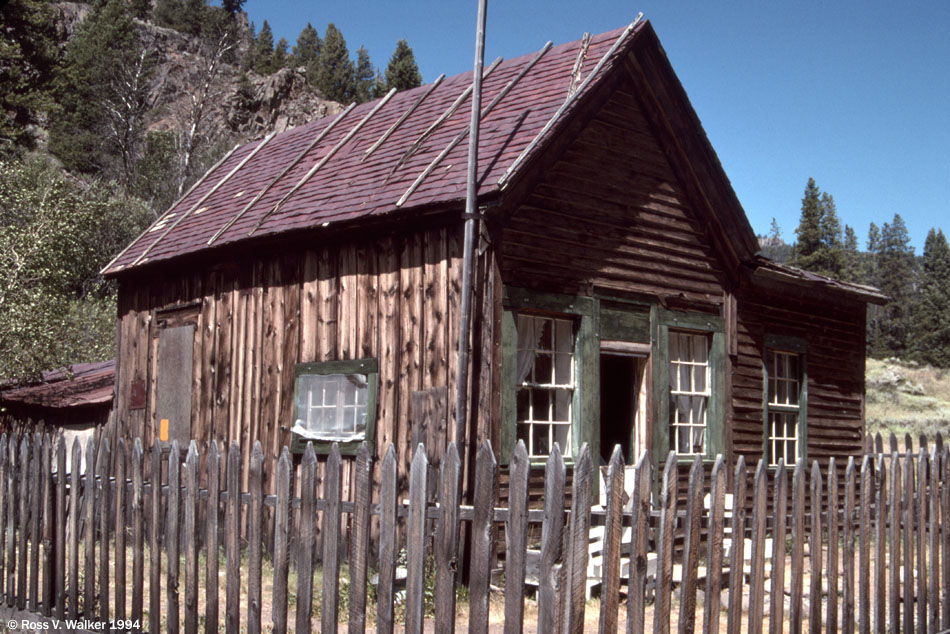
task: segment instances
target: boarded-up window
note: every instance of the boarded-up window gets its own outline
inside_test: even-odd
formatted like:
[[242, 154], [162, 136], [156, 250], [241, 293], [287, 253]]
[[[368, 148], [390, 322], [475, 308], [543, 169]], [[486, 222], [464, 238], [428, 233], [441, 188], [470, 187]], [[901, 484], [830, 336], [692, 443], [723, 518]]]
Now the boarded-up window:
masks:
[[181, 446], [186, 446], [191, 439], [191, 412], [193, 373], [193, 352], [195, 324], [187, 324], [180, 326], [163, 328], [159, 331], [156, 376], [156, 420], [155, 438], [163, 443], [177, 440]]

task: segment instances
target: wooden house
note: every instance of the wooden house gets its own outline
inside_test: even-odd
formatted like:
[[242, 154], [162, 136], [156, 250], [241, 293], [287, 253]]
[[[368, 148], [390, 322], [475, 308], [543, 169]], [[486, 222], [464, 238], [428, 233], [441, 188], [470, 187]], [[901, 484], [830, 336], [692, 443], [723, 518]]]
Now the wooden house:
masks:
[[883, 300], [875, 290], [804, 273], [758, 257], [758, 241], [650, 24], [643, 23], [486, 66], [478, 164], [478, 218], [469, 382], [458, 386], [462, 253], [470, 73], [436, 81], [237, 148], [223, 159], [103, 271], [119, 283], [118, 361], [115, 396], [116, 434], [153, 441], [239, 442], [246, 463], [253, 440], [263, 443], [268, 481], [281, 446], [311, 439], [322, 452], [336, 439], [346, 453], [366, 439], [379, 457], [392, 442], [397, 448], [402, 476], [409, 462], [414, 404], [443, 388], [448, 394], [445, 424], [428, 429], [429, 438], [454, 438], [456, 389], [467, 390], [469, 409], [463, 456], [487, 438], [504, 464], [519, 437], [539, 459], [558, 441], [569, 459], [585, 441], [604, 460], [617, 442], [632, 459], [641, 448], [681, 453], [794, 459], [856, 454], [862, 450], [866, 303]]

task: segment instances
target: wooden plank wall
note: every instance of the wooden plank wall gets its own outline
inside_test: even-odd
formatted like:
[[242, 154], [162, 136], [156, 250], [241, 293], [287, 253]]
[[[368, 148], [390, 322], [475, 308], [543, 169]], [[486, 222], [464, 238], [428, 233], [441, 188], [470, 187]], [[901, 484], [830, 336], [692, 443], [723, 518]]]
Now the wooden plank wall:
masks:
[[745, 455], [748, 463], [753, 464], [763, 453], [763, 350], [765, 334], [800, 337], [807, 343], [807, 456], [809, 461], [817, 459], [824, 469], [831, 455], [838, 456], [839, 468], [843, 469], [842, 457], [862, 453], [864, 440], [863, 399], [864, 395], [864, 369], [865, 313], [863, 304], [834, 302], [827, 298], [807, 300], [785, 294], [756, 290], [737, 294], [737, 354], [733, 362], [732, 408], [733, 412], [732, 445], [737, 455]]
[[681, 302], [708, 305], [722, 303], [724, 274], [708, 235], [633, 94], [620, 87], [528, 197], [504, 229], [501, 256], [505, 284], [571, 294], [590, 294], [592, 285], [604, 293], [629, 292], [676, 298]]
[[[380, 375], [376, 443], [380, 460], [390, 442], [396, 444], [401, 488], [407, 488], [406, 477], [411, 458], [409, 422], [410, 393], [448, 384], [448, 438], [454, 438], [462, 243], [460, 224], [457, 229], [444, 226], [277, 255], [171, 277], [155, 274], [147, 280], [123, 280], [120, 287], [119, 358], [116, 404], [119, 436], [153, 442], [154, 413], [156, 310], [193, 305], [197, 313], [192, 411], [193, 436], [203, 448], [213, 439], [225, 444], [236, 440], [242, 448], [242, 484], [247, 485], [251, 445], [260, 439], [264, 453], [265, 491], [274, 492], [274, 472], [281, 447], [290, 443], [293, 411], [293, 375], [295, 363], [373, 357], [379, 359]], [[146, 409], [130, 410], [130, 388], [137, 379], [149, 386]], [[486, 421], [492, 401], [483, 397], [475, 403]], [[494, 321], [491, 314], [477, 322], [489, 338]], [[343, 472], [343, 495], [349, 495], [352, 463]], [[482, 376], [481, 394], [491, 395], [491, 376]], [[318, 489], [324, 480], [323, 459], [317, 473]], [[492, 308], [490, 296], [481, 306]], [[475, 367], [475, 377], [487, 374]], [[374, 481], [379, 482], [378, 459]]]

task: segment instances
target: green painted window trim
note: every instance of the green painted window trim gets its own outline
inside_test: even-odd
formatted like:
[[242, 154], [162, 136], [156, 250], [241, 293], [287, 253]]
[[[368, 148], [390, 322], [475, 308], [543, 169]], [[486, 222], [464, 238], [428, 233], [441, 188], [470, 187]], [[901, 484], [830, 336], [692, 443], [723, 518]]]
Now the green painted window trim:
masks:
[[[799, 368], [800, 372], [799, 409], [798, 427], [799, 437], [799, 459], [807, 460], [808, 455], [807, 446], [808, 436], [807, 413], [808, 409], [807, 390], [807, 342], [803, 338], [783, 335], [765, 334], [762, 353], [763, 381], [762, 393], [763, 425], [763, 457], [767, 465], [771, 460], [769, 449], [769, 436], [768, 359], [769, 352], [774, 350], [779, 351], [794, 352], [800, 356]], [[788, 464], [786, 468], [794, 468], [795, 464]], [[775, 470], [775, 464], [769, 467]]]
[[655, 311], [653, 339], [652, 343], [654, 423], [652, 448], [659, 461], [664, 461], [670, 450], [669, 433], [669, 330], [674, 330], [710, 333], [711, 337], [709, 357], [710, 369], [710, 401], [707, 408], [707, 423], [704, 461], [713, 460], [717, 454], [726, 454], [725, 437], [725, 396], [726, 374], [725, 323], [721, 316], [672, 310], [657, 307]]
[[[305, 375], [356, 374], [366, 374], [368, 383], [367, 406], [367, 415], [364, 439], [337, 443], [341, 455], [356, 455], [360, 445], [365, 439], [371, 455], [375, 454], [375, 429], [377, 413], [379, 374], [379, 366], [377, 358], [365, 358], [363, 359], [332, 361], [296, 364], [294, 370], [294, 421], [298, 418], [296, 395], [299, 377]], [[301, 453], [305, 450], [308, 439], [292, 432], [290, 450], [295, 453]], [[329, 453], [333, 443], [329, 441], [312, 441], [315, 453], [322, 454]]]
[[599, 455], [599, 403], [599, 337], [598, 330], [599, 316], [598, 303], [594, 298], [547, 293], [506, 286], [503, 292], [502, 337], [502, 391], [501, 398], [502, 422], [500, 432], [499, 462], [508, 465], [517, 439], [517, 392], [516, 379], [517, 357], [517, 313], [539, 314], [543, 313], [574, 317], [577, 323], [574, 351], [575, 390], [572, 403], [571, 456], [577, 456], [584, 441], [588, 443], [593, 456]]

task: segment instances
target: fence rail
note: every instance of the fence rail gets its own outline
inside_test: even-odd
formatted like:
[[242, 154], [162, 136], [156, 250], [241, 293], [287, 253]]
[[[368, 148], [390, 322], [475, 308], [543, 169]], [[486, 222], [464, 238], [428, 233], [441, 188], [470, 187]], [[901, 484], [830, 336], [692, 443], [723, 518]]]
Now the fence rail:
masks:
[[[446, 449], [434, 488], [422, 445], [410, 468], [408, 500], [398, 500], [396, 452], [390, 447], [379, 467], [379, 488], [374, 499], [373, 464], [365, 445], [357, 455], [352, 500], [341, 500], [342, 459], [335, 445], [326, 460], [323, 498], [314, 496], [318, 459], [311, 447], [295, 462], [285, 447], [278, 460], [275, 495], [264, 495], [261, 445], [254, 445], [244, 491], [239, 448], [233, 444], [223, 457], [213, 442], [202, 458], [193, 442], [186, 451], [145, 451], [139, 441], [111, 448], [107, 440], [71, 446], [38, 434], [0, 438], [0, 602], [21, 613], [54, 618], [138, 623], [125, 629], [174, 632], [286, 632], [335, 631], [344, 622], [349, 632], [393, 632], [402, 620], [407, 632], [422, 632], [429, 617], [440, 634], [453, 633], [460, 617], [456, 599], [461, 551], [469, 553], [467, 629], [482, 633], [501, 618], [506, 634], [524, 631], [579, 633], [586, 629], [667, 632], [792, 632], [935, 632], [950, 628], [950, 460], [942, 442], [899, 454], [895, 438], [886, 454], [879, 438], [860, 459], [768, 468], [761, 460], [750, 474], [743, 456], [732, 466], [719, 457], [711, 467], [694, 458], [684, 490], [675, 453], [655, 467], [645, 454], [629, 473], [617, 449], [605, 470], [603, 508], [591, 498], [597, 473], [586, 445], [574, 462], [569, 511], [565, 461], [556, 446], [545, 463], [543, 508], [529, 508], [530, 460], [520, 442], [508, 467], [508, 508], [497, 508], [499, 468], [487, 442], [477, 453], [472, 501], [460, 504], [460, 462], [454, 444]], [[493, 537], [503, 524], [505, 542], [504, 583], [500, 593], [492, 587]], [[600, 587], [600, 606], [585, 601], [592, 587]], [[536, 600], [526, 605], [525, 587], [536, 587]], [[264, 531], [266, 509], [272, 510], [273, 531]]]

